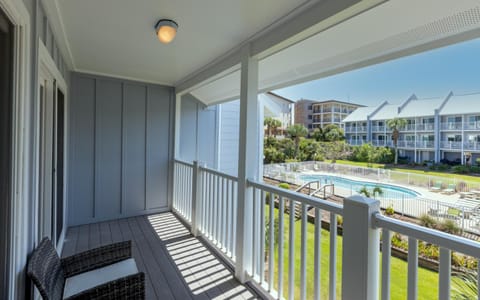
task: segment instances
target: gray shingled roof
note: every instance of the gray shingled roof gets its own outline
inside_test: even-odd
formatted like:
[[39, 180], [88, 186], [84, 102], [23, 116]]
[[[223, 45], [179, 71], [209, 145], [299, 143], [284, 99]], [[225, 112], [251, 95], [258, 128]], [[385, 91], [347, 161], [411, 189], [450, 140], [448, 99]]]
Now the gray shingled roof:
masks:
[[431, 116], [435, 115], [435, 109], [439, 109], [445, 98], [430, 98], [428, 99], [423, 99], [413, 100], [408, 103], [401, 111], [398, 115], [399, 118], [409, 118], [425, 116]]
[[398, 109], [399, 105], [397, 104], [388, 104], [384, 106], [381, 109], [371, 117], [371, 120], [385, 120], [392, 119], [398, 116]]
[[341, 122], [354, 122], [367, 121], [367, 116], [373, 112], [378, 106], [374, 106], [370, 107], [360, 107], [356, 109]]
[[447, 102], [440, 112], [440, 115], [467, 114], [468, 114], [480, 111], [480, 94], [470, 94], [468, 95], [453, 95]]

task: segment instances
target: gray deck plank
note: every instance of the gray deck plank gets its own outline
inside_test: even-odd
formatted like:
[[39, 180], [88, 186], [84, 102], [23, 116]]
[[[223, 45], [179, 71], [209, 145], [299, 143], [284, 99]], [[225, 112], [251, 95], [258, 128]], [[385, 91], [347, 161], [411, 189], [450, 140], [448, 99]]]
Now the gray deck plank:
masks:
[[154, 232], [148, 226], [145, 222], [145, 217], [137, 217], [135, 220], [146, 239], [150, 248], [154, 254], [153, 258], [155, 259], [160, 268], [170, 274], [166, 279], [176, 299], [191, 299], [191, 293], [189, 293], [186, 285], [181, 275], [176, 268], [173, 263], [161, 242], [158, 238], [154, 236]]
[[132, 240], [132, 254], [136, 261], [139, 270], [145, 273], [147, 299], [245, 299], [253, 299], [258, 298], [252, 291], [241, 284], [235, 279], [231, 271], [203, 242], [192, 236], [186, 227], [171, 213], [155, 214], [157, 215], [134, 217], [68, 228], [66, 236], [62, 256], [70, 255], [96, 247], [125, 240]]
[[139, 247], [143, 247], [136, 244], [138, 243], [131, 232], [127, 219], [121, 219], [117, 221], [118, 227], [122, 235], [122, 240], [132, 240], [132, 254], [137, 264], [139, 271], [144, 273], [145, 277], [146, 299], [159, 299], [159, 298], [156, 292], [155, 285], [156, 280], [153, 280], [152, 276], [147, 267], [148, 263], [142, 255], [141, 250], [140, 252]]
[[101, 246], [110, 244], [114, 241], [112, 241], [112, 237], [110, 229], [109, 222], [103, 222], [99, 224], [100, 228], [100, 244], [103, 245]]
[[134, 218], [129, 218], [128, 223], [132, 232], [135, 237], [135, 241], [137, 244], [139, 251], [147, 263], [146, 264], [147, 271], [152, 279], [152, 283], [155, 289], [156, 294], [159, 299], [175, 299], [174, 292], [170, 288], [166, 277], [172, 276], [169, 274], [165, 274], [169, 270], [162, 270], [161, 266], [157, 262], [155, 259], [155, 255], [159, 255], [159, 251], [155, 253], [152, 252], [145, 237], [138, 226]]
[[75, 253], [77, 253], [85, 251], [89, 249], [89, 225], [82, 225], [78, 227], [78, 240], [77, 240]]
[[92, 223], [94, 224], [89, 224], [89, 249], [91, 249], [96, 248], [101, 246], [100, 240], [100, 236], [99, 223]]
[[67, 229], [67, 231], [65, 237], [64, 244], [62, 252], [62, 257], [64, 257], [72, 255], [76, 252], [76, 245], [78, 238], [78, 227], [74, 227]]

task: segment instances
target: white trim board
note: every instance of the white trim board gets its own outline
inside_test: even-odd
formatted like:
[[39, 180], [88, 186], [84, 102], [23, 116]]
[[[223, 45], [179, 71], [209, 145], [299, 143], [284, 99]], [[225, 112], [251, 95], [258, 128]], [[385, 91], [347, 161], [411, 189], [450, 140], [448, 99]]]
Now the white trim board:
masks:
[[29, 186], [30, 176], [31, 150], [30, 129], [31, 120], [30, 116], [31, 108], [27, 102], [30, 97], [29, 75], [31, 71], [30, 58], [30, 37], [31, 31], [30, 16], [22, 1], [8, 0], [0, 0], [0, 7], [6, 14], [14, 26], [14, 51], [13, 98], [12, 169], [12, 183], [11, 208], [10, 248], [8, 294], [9, 299], [22, 298], [25, 287], [24, 276], [21, 275], [26, 264], [26, 260], [30, 245], [30, 241], [26, 238], [29, 234], [29, 208], [30, 190]]

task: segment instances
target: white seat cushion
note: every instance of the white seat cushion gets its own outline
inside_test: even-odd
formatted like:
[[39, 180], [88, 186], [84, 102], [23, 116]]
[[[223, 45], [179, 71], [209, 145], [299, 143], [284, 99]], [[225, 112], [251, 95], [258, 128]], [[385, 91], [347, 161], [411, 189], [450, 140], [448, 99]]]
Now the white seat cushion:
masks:
[[83, 273], [67, 278], [65, 284], [63, 297], [66, 298], [86, 290], [119, 278], [138, 273], [138, 270], [134, 259], [130, 258], [98, 269]]

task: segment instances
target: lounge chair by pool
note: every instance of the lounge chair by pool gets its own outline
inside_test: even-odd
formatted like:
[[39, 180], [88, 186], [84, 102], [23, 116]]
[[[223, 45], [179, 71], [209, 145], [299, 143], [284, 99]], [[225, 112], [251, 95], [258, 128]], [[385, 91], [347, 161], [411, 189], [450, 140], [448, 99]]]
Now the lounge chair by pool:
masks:
[[438, 192], [442, 191], [442, 183], [443, 182], [439, 181], [435, 183], [434, 186], [433, 185], [430, 189], [430, 191], [434, 192]]
[[447, 188], [443, 190], [442, 191], [443, 194], [452, 194], [456, 193], [456, 185], [454, 184], [449, 184]]

